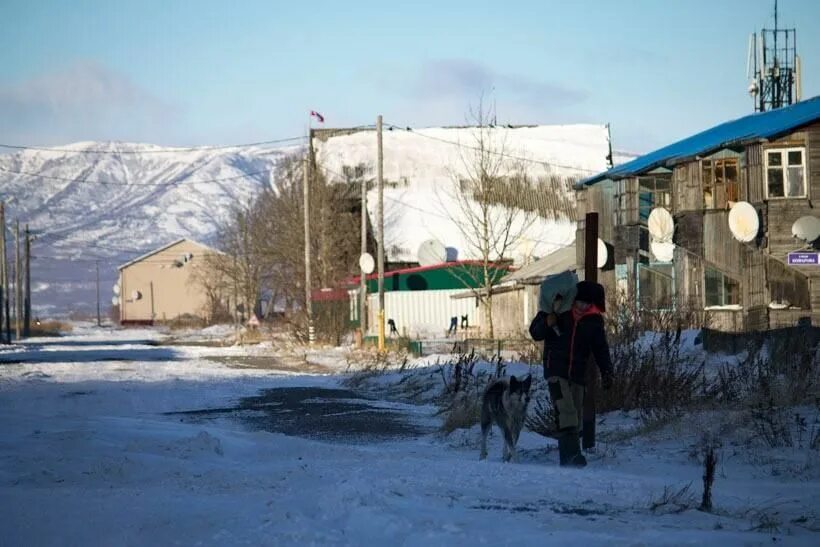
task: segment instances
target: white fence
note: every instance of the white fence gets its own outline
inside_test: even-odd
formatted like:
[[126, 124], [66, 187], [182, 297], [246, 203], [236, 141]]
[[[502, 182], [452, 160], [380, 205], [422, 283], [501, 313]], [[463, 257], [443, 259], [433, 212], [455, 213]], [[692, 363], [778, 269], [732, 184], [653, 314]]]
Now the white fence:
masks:
[[[385, 321], [393, 319], [400, 335], [412, 337], [431, 335], [440, 336], [447, 331], [452, 317], [458, 317], [459, 332], [461, 329], [461, 316], [466, 315], [470, 326], [478, 326], [480, 311], [475, 298], [452, 299], [453, 294], [464, 293], [465, 289], [450, 290], [397, 291], [385, 293]], [[368, 299], [368, 334], [377, 335], [378, 294], [369, 294]], [[389, 326], [385, 330], [389, 335]]]

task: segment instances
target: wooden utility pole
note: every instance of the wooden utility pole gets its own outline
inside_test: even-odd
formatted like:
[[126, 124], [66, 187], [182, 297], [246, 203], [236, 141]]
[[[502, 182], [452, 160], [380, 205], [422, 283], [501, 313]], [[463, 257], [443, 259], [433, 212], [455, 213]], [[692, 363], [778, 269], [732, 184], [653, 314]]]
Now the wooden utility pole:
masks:
[[29, 337], [31, 332], [30, 328], [31, 324], [31, 277], [30, 273], [31, 247], [31, 236], [28, 223], [25, 226], [25, 250], [25, 280], [23, 288], [24, 292], [23, 305], [23, 337]]
[[2, 237], [0, 237], [0, 343], [7, 342], [4, 338], [3, 333], [3, 328], [5, 324], [5, 314], [7, 314], [7, 307], [5, 304], [7, 282], [6, 271], [5, 231], [5, 209], [4, 202], [0, 202], [0, 231], [2, 231]]
[[[589, 449], [595, 447], [596, 425], [596, 398], [598, 383], [598, 374], [597, 365], [593, 367], [594, 357], [590, 356], [587, 365], [585, 378], [586, 382], [586, 390], [583, 407], [583, 435], [582, 444], [584, 449]], [[585, 220], [585, 277], [585, 281], [597, 282], [598, 266], [598, 212], [586, 213]]]
[[310, 165], [309, 158], [306, 154], [303, 164], [304, 228], [305, 236], [305, 294], [306, 310], [308, 326], [308, 340], [310, 345], [315, 344], [315, 336], [313, 320], [311, 280], [311, 266], [310, 213], [310, 175], [309, 171]]
[[21, 322], [22, 314], [22, 284], [21, 249], [19, 223], [19, 219], [17, 219], [15, 225], [15, 308], [15, 328], [16, 340], [20, 340], [22, 332], [21, 330], [22, 326]]
[[[361, 257], [367, 252], [367, 182], [366, 178], [362, 176], [361, 183]], [[362, 340], [362, 344], [367, 331], [367, 284], [366, 282], [367, 274], [362, 268], [360, 283], [360, 327]]]
[[0, 230], [2, 230], [2, 257], [0, 257], [2, 261], [2, 275], [4, 282], [4, 309], [5, 323], [0, 322], [0, 338], [2, 338], [2, 331], [5, 329], [6, 343], [11, 344], [10, 313], [10, 282], [6, 234], [5, 210], [3, 211], [2, 220], [0, 223]]
[[382, 139], [383, 135], [382, 126], [383, 121], [382, 115], [378, 115], [376, 124], [377, 136], [377, 174], [378, 196], [377, 210], [378, 234], [378, 249], [377, 249], [379, 309], [378, 322], [378, 347], [379, 351], [384, 351], [385, 347], [385, 308], [384, 285], [384, 201], [383, 191], [384, 189], [383, 170], [383, 148]]
[[96, 271], [96, 287], [97, 321], [97, 326], [100, 327], [101, 325], [100, 296], [100, 288], [99, 265], [99, 260], [95, 261]]

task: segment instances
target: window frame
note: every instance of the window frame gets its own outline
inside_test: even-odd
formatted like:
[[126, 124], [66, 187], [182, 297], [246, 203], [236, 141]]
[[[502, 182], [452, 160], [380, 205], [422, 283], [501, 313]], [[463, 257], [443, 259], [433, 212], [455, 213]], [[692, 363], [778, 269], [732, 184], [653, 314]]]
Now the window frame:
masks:
[[[727, 158], [705, 158], [700, 161], [701, 179], [701, 203], [704, 210], [723, 210], [727, 208], [730, 202], [736, 202], [741, 200], [741, 165], [740, 158], [734, 157]], [[729, 192], [730, 185], [727, 181], [726, 175], [727, 165], [733, 165], [735, 169], [736, 177], [732, 185], [735, 189], [735, 199], [730, 199]], [[722, 187], [725, 198], [725, 203], [721, 205], [716, 205], [717, 189], [718, 185]], [[707, 205], [706, 200], [706, 190], [707, 186], [711, 189], [712, 201], [712, 205]], [[705, 179], [705, 174], [707, 170], [711, 173], [710, 178], [710, 183], [707, 185]], [[718, 183], [718, 167], [722, 174], [722, 182]]]
[[[763, 149], [764, 160], [763, 164], [764, 174], [764, 186], [766, 198], [768, 200], [808, 199], [808, 182], [806, 146], [786, 146], [782, 147], [774, 146]], [[788, 163], [788, 152], [801, 151], [802, 183], [803, 194], [796, 196], [786, 196], [787, 175], [789, 166]], [[769, 154], [773, 152], [778, 152], [781, 156], [781, 161], [786, 160], [779, 167], [783, 175], [783, 196], [770, 196], [769, 191]]]
[[[636, 286], [636, 297], [638, 309], [649, 311], [677, 311], [677, 287], [676, 270], [673, 263], [668, 262], [666, 263], [640, 263], [637, 265]], [[642, 274], [646, 271], [653, 273], [655, 275], [661, 275], [666, 276], [666, 273], [659, 270], [669, 268], [668, 278], [670, 285], [669, 307], [659, 306], [646, 306], [646, 296], [641, 292], [642, 284]]]
[[[717, 268], [706, 265], [703, 269], [703, 305], [705, 310], [724, 308], [728, 306], [736, 306], [740, 309], [743, 309], [743, 303], [742, 286], [741, 281]], [[717, 273], [720, 277], [720, 283], [721, 299], [723, 303], [708, 303], [708, 297], [709, 293], [708, 288], [707, 277], [710, 270]], [[732, 280], [737, 288], [737, 303], [725, 302], [726, 292], [725, 294], [726, 279]]]
[[[673, 183], [674, 177], [673, 173], [665, 173], [661, 174], [652, 174], [642, 175], [637, 177], [637, 195], [638, 219], [640, 224], [646, 225], [649, 213], [653, 209], [659, 207], [663, 207], [672, 212], [674, 209], [674, 204]], [[643, 217], [643, 210], [647, 208], [642, 204], [641, 199], [643, 194], [649, 194], [652, 203], [648, 206], [647, 219]], [[667, 196], [668, 203], [658, 203], [657, 196]], [[659, 182], [667, 187], [662, 189], [658, 189]], [[642, 187], [646, 187], [648, 191], [642, 191]]]

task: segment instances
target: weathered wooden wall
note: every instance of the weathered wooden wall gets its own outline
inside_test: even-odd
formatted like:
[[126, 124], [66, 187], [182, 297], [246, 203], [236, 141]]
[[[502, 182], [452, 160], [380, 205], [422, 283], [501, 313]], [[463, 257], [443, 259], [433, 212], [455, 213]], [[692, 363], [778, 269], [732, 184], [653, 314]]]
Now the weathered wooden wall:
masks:
[[538, 301], [540, 286], [536, 285], [529, 285], [516, 290], [500, 293], [493, 296], [493, 319], [495, 336], [501, 338], [505, 337], [528, 338], [528, 329], [530, 322], [537, 312]]
[[739, 278], [743, 269], [745, 250], [745, 246], [734, 238], [729, 228], [727, 211], [714, 210], [705, 212], [703, 219], [703, 239], [704, 257], [710, 266], [714, 267], [735, 278]]
[[746, 148], [745, 160], [741, 169], [742, 184], [741, 189], [743, 199], [755, 205], [762, 204], [765, 198], [764, 167], [762, 152], [762, 146], [759, 144], [753, 144]]
[[698, 161], [691, 161], [674, 167], [673, 173], [673, 202], [675, 210], [672, 213], [683, 213], [691, 211], [702, 211], [703, 207], [703, 196], [702, 192], [700, 162]]

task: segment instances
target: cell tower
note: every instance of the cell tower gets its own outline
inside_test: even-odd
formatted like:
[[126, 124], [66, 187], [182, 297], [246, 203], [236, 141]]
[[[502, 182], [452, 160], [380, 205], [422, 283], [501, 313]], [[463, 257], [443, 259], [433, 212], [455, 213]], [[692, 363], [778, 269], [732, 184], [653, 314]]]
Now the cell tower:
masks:
[[751, 80], [748, 90], [754, 102], [754, 110], [759, 112], [771, 110], [792, 104], [800, 100], [801, 90], [800, 59], [796, 51], [796, 29], [782, 29], [778, 27], [778, 17], [777, 0], [774, 2], [774, 28], [770, 29], [762, 28], [759, 34], [750, 34], [747, 57], [747, 77]]

